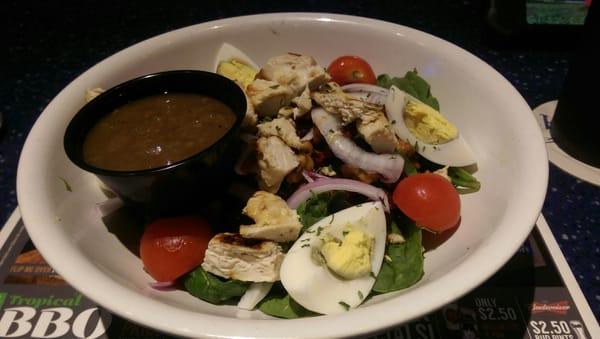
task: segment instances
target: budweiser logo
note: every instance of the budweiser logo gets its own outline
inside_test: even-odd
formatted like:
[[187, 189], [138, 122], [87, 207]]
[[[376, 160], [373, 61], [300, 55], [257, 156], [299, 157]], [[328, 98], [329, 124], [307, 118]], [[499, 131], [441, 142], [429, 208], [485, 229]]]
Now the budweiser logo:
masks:
[[533, 314], [539, 313], [548, 312], [565, 315], [570, 308], [569, 301], [561, 301], [550, 303], [534, 302], [532, 303], [531, 312]]

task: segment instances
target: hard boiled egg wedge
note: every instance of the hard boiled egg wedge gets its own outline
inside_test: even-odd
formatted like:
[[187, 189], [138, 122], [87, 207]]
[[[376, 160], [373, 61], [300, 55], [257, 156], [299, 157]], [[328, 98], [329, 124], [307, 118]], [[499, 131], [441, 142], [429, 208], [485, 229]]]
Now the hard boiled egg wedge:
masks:
[[[386, 236], [386, 220], [383, 206], [381, 202], [370, 202], [361, 204], [338, 212], [324, 218], [312, 226], [302, 234], [290, 249], [283, 260], [280, 270], [281, 281], [291, 298], [307, 309], [322, 314], [333, 314], [345, 312], [360, 305], [369, 294], [375, 282], [375, 278], [379, 272], [384, 257]], [[343, 278], [332, 271], [319, 255], [319, 250], [323, 245], [325, 239], [335, 239], [342, 240], [351, 230], [358, 234], [365, 235], [372, 239], [370, 258], [370, 271], [366, 274], [353, 279]]]
[[230, 61], [235, 60], [247, 65], [257, 70], [261, 68], [253, 61], [253, 60], [242, 51], [236, 47], [228, 43], [223, 43], [217, 52], [215, 58], [214, 66], [213, 69], [216, 70], [220, 62], [226, 61]]
[[397, 136], [415, 146], [417, 152], [428, 160], [441, 165], [457, 167], [461, 167], [471, 165], [476, 162], [474, 155], [470, 147], [459, 132], [457, 136], [448, 141], [441, 143], [431, 144], [417, 138], [409, 129], [404, 121], [405, 107], [409, 101], [420, 104], [425, 105], [425, 104], [395, 86], [391, 86], [385, 105], [386, 113], [390, 121], [393, 121], [392, 125]]
[[213, 68], [215, 72], [239, 83], [244, 90], [254, 79], [259, 69], [258, 65], [243, 52], [232, 45], [224, 42], [216, 54]]

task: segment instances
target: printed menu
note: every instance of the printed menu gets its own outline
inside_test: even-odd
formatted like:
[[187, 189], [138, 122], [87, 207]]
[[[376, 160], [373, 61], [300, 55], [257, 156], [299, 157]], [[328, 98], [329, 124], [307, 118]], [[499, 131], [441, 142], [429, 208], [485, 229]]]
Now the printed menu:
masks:
[[[539, 230], [535, 229], [509, 262], [496, 274], [482, 285], [463, 297], [420, 319], [368, 337], [374, 339], [426, 339], [449, 338], [473, 339], [477, 338], [580, 339], [592, 338], [580, 311], [581, 302], [577, 305], [572, 295], [573, 285], [566, 284]], [[0, 338], [171, 338], [171, 336], [134, 324], [107, 311], [74, 289], [48, 265], [30, 240], [21, 220], [17, 219], [16, 224], [4, 226], [0, 255]]]

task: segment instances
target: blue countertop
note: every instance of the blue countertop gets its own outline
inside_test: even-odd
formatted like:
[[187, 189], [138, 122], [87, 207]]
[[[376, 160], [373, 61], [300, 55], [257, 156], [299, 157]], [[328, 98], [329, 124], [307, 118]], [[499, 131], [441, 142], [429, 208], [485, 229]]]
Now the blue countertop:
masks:
[[[3, 45], [0, 61], [0, 111], [3, 116], [3, 125], [0, 131], [0, 225], [4, 223], [17, 204], [15, 182], [18, 157], [28, 133], [36, 119], [48, 103], [58, 92], [78, 75], [99, 61], [130, 45], [158, 34], [189, 25], [220, 18], [265, 12], [292, 11], [315, 11], [341, 13], [371, 17], [406, 25], [435, 35], [452, 42], [478, 56], [500, 72], [514, 85], [532, 107], [557, 98], [566, 74], [571, 53], [568, 48], [530, 47], [507, 49], [494, 48], [482, 42], [482, 13], [478, 3], [470, 1], [389, 1], [381, 2], [359, 1], [284, 1], [280, 0], [251, 3], [230, 1], [134, 2], [87, 1], [58, 3], [54, 2], [14, 1], [2, 3], [3, 18], [0, 23]], [[576, 179], [551, 164], [548, 190], [543, 212], [596, 317], [600, 316], [600, 188]]]

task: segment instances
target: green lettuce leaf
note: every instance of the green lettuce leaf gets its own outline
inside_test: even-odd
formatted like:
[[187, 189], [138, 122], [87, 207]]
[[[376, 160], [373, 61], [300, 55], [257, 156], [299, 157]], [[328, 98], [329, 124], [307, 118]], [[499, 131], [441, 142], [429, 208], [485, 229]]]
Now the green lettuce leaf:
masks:
[[393, 85], [411, 95], [426, 104], [439, 111], [439, 102], [431, 93], [430, 85], [422, 78], [420, 77], [416, 70], [406, 72], [405, 77], [392, 77], [387, 74], [382, 74], [377, 77], [377, 84], [382, 87], [389, 88]]
[[279, 281], [273, 287], [267, 296], [259, 303], [258, 308], [264, 313], [276, 317], [288, 319], [292, 319], [316, 315], [316, 313], [309, 311], [293, 300], [285, 290]]
[[202, 267], [198, 267], [187, 275], [184, 280], [185, 289], [194, 296], [201, 299], [214, 304], [218, 304], [235, 297], [239, 297], [243, 295], [249, 286], [249, 283], [233, 280], [223, 280], [212, 274], [205, 271]]
[[386, 250], [386, 254], [390, 260], [384, 260], [381, 268], [373, 288], [373, 291], [377, 293], [386, 293], [406, 288], [413, 285], [420, 280], [423, 275], [424, 258], [422, 251], [422, 237], [421, 230], [412, 222], [406, 222], [403, 228], [403, 232], [400, 232], [397, 222], [394, 219], [391, 224], [391, 233], [401, 233], [406, 241], [400, 244], [388, 244]]
[[323, 218], [336, 212], [351, 206], [351, 203], [348, 201], [346, 193], [341, 191], [331, 191], [318, 194], [312, 196], [300, 205], [297, 210], [301, 222], [303, 226], [302, 232]]

